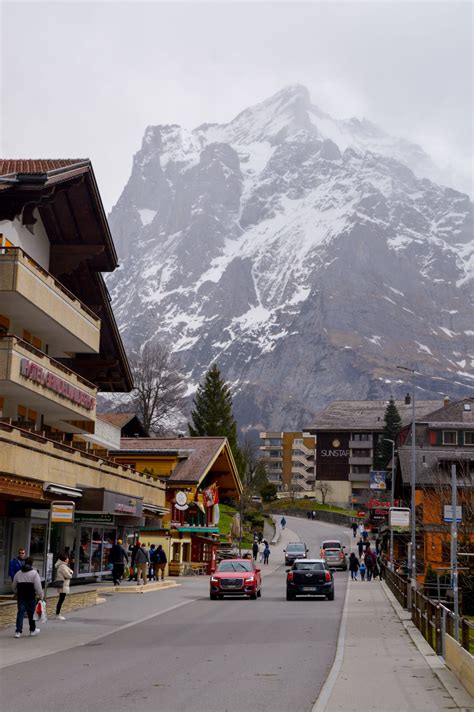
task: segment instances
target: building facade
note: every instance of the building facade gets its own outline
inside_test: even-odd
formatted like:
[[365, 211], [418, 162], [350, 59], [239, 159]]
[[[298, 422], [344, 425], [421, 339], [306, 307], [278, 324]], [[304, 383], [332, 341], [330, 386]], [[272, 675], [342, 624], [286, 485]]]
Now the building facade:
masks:
[[[54, 558], [60, 551], [69, 553], [77, 579], [108, 572], [108, 552], [116, 536], [132, 537], [148, 517], [154, 521], [166, 511], [164, 484], [108, 459], [108, 449], [118, 436], [105, 423], [98, 428], [96, 401], [98, 392], [129, 392], [134, 384], [102, 274], [117, 268], [117, 258], [90, 162], [86, 160], [50, 160], [46, 161], [0, 161], [0, 571], [0, 587], [8, 586], [8, 561], [23, 546], [32, 557], [43, 578], [50, 575]], [[76, 514], [70, 524], [49, 521], [52, 501], [74, 502]]]
[[260, 456], [266, 467], [268, 480], [277, 486], [278, 497], [285, 497], [290, 495], [297, 498], [315, 496], [315, 436], [305, 432], [260, 432]]
[[[316, 438], [316, 469], [317, 481], [325, 484], [329, 488], [326, 501], [339, 506], [367, 507], [372, 497], [369, 485], [370, 473], [374, 468], [374, 457], [379, 437], [384, 425], [384, 416], [389, 401], [376, 401], [335, 401], [316, 415], [315, 423], [308, 429]], [[394, 401], [403, 423], [410, 422], [412, 409], [411, 400], [408, 395], [405, 401]], [[417, 401], [416, 406], [416, 418], [421, 417], [428, 412], [442, 405], [442, 401]], [[381, 491], [376, 496], [381, 499]]]

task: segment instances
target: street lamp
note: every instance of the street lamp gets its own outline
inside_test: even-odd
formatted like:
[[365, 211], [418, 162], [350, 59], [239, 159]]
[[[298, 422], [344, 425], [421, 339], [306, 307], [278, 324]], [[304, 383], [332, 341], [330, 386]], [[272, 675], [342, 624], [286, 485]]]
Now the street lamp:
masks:
[[[393, 510], [394, 504], [394, 483], [395, 479], [394, 475], [395, 461], [395, 442], [393, 439], [385, 438], [384, 437], [384, 441], [392, 443], [392, 469], [391, 492], [391, 507]], [[390, 560], [391, 570], [394, 571], [394, 538], [393, 525], [390, 521]]]
[[416, 519], [415, 515], [416, 507], [416, 465], [415, 458], [416, 456], [415, 441], [415, 380], [416, 370], [408, 367], [398, 365], [396, 369], [407, 371], [412, 374], [412, 431], [411, 436], [412, 440], [411, 485], [411, 552], [410, 575], [414, 588], [417, 589], [417, 580], [416, 576], [417, 572], [416, 563]]

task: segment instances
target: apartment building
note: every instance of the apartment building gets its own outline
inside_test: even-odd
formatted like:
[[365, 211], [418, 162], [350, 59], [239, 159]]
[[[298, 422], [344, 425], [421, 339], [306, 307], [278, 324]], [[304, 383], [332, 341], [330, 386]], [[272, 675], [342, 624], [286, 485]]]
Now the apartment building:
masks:
[[[384, 417], [388, 402], [383, 400], [370, 400], [366, 401], [335, 401], [317, 414], [315, 422], [308, 430], [317, 439], [316, 458], [317, 480], [328, 484], [329, 488], [327, 501], [341, 506], [356, 505], [366, 505], [371, 497], [369, 486], [370, 471], [374, 469], [374, 456], [380, 434], [384, 425]], [[408, 394], [404, 400], [395, 402], [403, 424], [411, 422], [412, 414], [411, 398]], [[417, 420], [425, 414], [442, 406], [443, 400], [432, 401], [416, 401], [415, 416]]]
[[[130, 370], [102, 274], [117, 268], [117, 258], [92, 168], [89, 160], [0, 161], [0, 587], [8, 582], [8, 561], [22, 546], [29, 552], [43, 577], [52, 573], [53, 553], [68, 550], [77, 578], [106, 573], [108, 550], [117, 534], [125, 539], [143, 524], [146, 516], [155, 519], [166, 511], [164, 484], [108, 459], [107, 448], [120, 438], [120, 431], [101, 437], [97, 424], [96, 401], [98, 392], [128, 392], [133, 386]], [[72, 523], [48, 525], [52, 500], [74, 501], [76, 514]]]
[[315, 473], [315, 436], [305, 432], [260, 432], [260, 454], [267, 467], [268, 480], [277, 486], [279, 496], [283, 497], [289, 494], [298, 498], [303, 497], [314, 497]]

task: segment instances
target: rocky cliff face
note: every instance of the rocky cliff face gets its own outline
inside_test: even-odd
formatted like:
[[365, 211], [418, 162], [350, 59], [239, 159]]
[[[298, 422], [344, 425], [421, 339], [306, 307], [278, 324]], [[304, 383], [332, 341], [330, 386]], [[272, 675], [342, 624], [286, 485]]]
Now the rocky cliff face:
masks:
[[227, 125], [205, 124], [189, 132], [176, 125], [147, 127], [141, 150], [135, 155], [131, 177], [109, 218], [122, 265], [107, 281], [126, 345], [135, 347], [154, 337], [167, 341], [179, 355], [190, 382], [195, 385], [214, 360], [233, 387], [236, 413], [241, 426], [272, 429], [308, 426], [313, 413], [332, 399], [381, 398], [406, 393], [407, 385], [396, 364], [415, 366], [420, 370], [418, 397], [470, 395], [474, 392], [474, 242], [472, 238], [471, 205], [468, 196], [437, 184], [425, 177], [436, 173], [433, 164], [418, 146], [388, 136], [366, 120], [336, 121], [311, 104], [307, 89], [296, 85], [245, 111]]

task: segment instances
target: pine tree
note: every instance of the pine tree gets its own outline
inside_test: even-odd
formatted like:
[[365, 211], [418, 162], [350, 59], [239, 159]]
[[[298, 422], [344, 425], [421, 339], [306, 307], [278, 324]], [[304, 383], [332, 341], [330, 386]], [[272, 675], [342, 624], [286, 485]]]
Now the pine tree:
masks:
[[222, 378], [218, 367], [215, 363], [207, 372], [203, 383], [199, 384], [196, 395], [193, 401], [195, 408], [191, 414], [192, 424], [188, 423], [189, 432], [191, 436], [224, 436], [228, 439], [239, 473], [242, 468], [242, 456], [238, 445], [237, 430], [237, 424], [232, 413], [232, 398], [229, 388]]
[[385, 411], [384, 418], [384, 426], [379, 438], [375, 454], [374, 462], [376, 469], [384, 469], [387, 465], [392, 455], [392, 443], [385, 441], [388, 439], [395, 441], [402, 426], [401, 418], [393, 398], [391, 398]]

